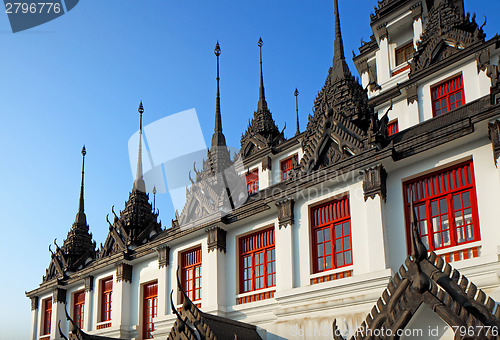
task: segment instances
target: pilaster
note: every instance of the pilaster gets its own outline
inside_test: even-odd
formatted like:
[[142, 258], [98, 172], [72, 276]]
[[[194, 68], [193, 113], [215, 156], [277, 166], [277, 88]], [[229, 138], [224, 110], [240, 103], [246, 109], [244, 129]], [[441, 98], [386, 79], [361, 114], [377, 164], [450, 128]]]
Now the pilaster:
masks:
[[51, 339], [62, 340], [64, 339], [59, 335], [58, 327], [59, 321], [61, 325], [61, 329], [66, 335], [68, 332], [68, 323], [66, 320], [65, 308], [66, 304], [66, 290], [60, 288], [56, 288], [53, 290], [52, 307], [51, 335], [50, 337]]
[[390, 71], [389, 45], [388, 35], [386, 26], [380, 26], [378, 29], [380, 38], [379, 45], [379, 50], [377, 54], [377, 78], [379, 84], [383, 84], [389, 80], [391, 76]]
[[111, 317], [112, 327], [114, 328], [118, 327], [126, 330], [130, 329], [131, 315], [131, 294], [132, 272], [132, 265], [122, 262], [121, 262], [116, 265], [116, 279], [114, 283], [112, 299]]
[[170, 296], [169, 273], [169, 259], [170, 249], [166, 244], [156, 248], [158, 255], [158, 313], [158, 318], [169, 314], [170, 312]]
[[93, 307], [94, 285], [94, 276], [88, 276], [84, 279], [85, 287], [85, 298], [84, 311], [84, 315], [83, 332], [87, 332], [92, 330], [92, 323], [93, 317], [92, 313], [97, 313]]
[[38, 331], [38, 314], [40, 309], [39, 308], [39, 299], [37, 296], [33, 296], [32, 298], [31, 296], [31, 331], [30, 338], [31, 340], [35, 340], [39, 337], [37, 337]]
[[[215, 314], [226, 305], [225, 296], [226, 289], [225, 285], [226, 277], [226, 231], [217, 226], [206, 229], [207, 235], [207, 243], [206, 248], [202, 247], [203, 255], [202, 253], [203, 261], [202, 269], [204, 275], [208, 275], [207, 280], [203, 280], [202, 292], [203, 310]], [[207, 249], [205, 252], [203, 248]]]
[[276, 267], [279, 268], [279, 273], [276, 277], [276, 292], [289, 290], [294, 287], [293, 280], [294, 274], [293, 255], [293, 247], [292, 228], [294, 224], [294, 200], [290, 198], [286, 198], [275, 203], [278, 209], [278, 221], [279, 227], [275, 229], [275, 240], [276, 262]]

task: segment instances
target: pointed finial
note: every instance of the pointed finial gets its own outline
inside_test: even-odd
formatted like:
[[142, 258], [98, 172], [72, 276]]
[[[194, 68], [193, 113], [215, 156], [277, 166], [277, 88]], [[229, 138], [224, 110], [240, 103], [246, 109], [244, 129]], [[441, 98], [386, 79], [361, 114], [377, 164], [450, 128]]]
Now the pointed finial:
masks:
[[144, 111], [143, 105], [141, 100], [138, 110], [140, 114], [140, 120], [139, 141], [138, 158], [137, 167], [136, 178], [134, 182], [134, 189], [144, 192], [145, 192], [145, 184], [143, 179], [142, 158], [142, 115]]
[[334, 0], [334, 5], [335, 27], [334, 47], [333, 70], [333, 80], [336, 80], [345, 77], [350, 73], [345, 59], [343, 42], [341, 32], [340, 23], [340, 19], [338, 7], [338, 0]]
[[153, 188], [152, 194], [153, 192], [153, 213], [155, 210], [155, 196], [157, 192], [156, 189], [155, 185]]
[[84, 211], [84, 166], [86, 151], [85, 145], [83, 145], [83, 147], [81, 151], [82, 157], [81, 186], [79, 202], [79, 208], [76, 216], [75, 223], [84, 226], [86, 226], [86, 217]]
[[141, 99], [140, 104], [138, 110], [138, 111], [140, 114], [140, 130], [142, 130], [142, 115], [144, 111], [143, 104], [142, 105], [142, 101]]
[[298, 98], [299, 92], [297, 88], [296, 88], [294, 92], [294, 95], [296, 99], [296, 135], [298, 135], [300, 133], [299, 124], [298, 104]]
[[266, 110], [267, 108], [267, 103], [265, 99], [265, 94], [263, 82], [263, 78], [262, 59], [262, 50], [263, 42], [261, 38], [259, 38], [258, 43], [260, 54], [260, 82], [259, 95], [258, 110]]
[[217, 60], [216, 91], [216, 105], [214, 133], [212, 137], [211, 150], [215, 150], [214, 147], [225, 146], [226, 144], [225, 138], [222, 132], [222, 124], [220, 104], [220, 96], [219, 83], [220, 79], [219, 74], [219, 56], [221, 55], [221, 51], [220, 46], [217, 40], [214, 51]]

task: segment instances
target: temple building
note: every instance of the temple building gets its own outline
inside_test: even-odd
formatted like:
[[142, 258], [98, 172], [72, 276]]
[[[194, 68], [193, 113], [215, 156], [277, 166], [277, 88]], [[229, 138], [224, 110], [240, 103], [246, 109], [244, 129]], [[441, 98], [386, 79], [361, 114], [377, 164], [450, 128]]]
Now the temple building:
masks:
[[[353, 60], [362, 83], [357, 80], [346, 63], [337, 0], [331, 26], [335, 33], [333, 60], [324, 83], [317, 96], [305, 130], [300, 132], [298, 118], [296, 135], [287, 139], [275, 122], [266, 100], [262, 62], [263, 40], [257, 42], [261, 52], [259, 97], [253, 117], [241, 138], [240, 167], [226, 146], [219, 92], [219, 60], [222, 48], [216, 43], [217, 79], [214, 134], [207, 156], [186, 192], [186, 205], [165, 228], [158, 219], [158, 213], [145, 190], [140, 143], [136, 178], [122, 211], [112, 212], [107, 239], [98, 250], [88, 227], [84, 210], [84, 164], [78, 215], [61, 247], [55, 243], [46, 273], [40, 286], [26, 293], [32, 304], [31, 340], [76, 339], [350, 339], [499, 339], [500, 329], [500, 246], [499, 227], [500, 187], [500, 36], [486, 37], [480, 22], [464, 11], [464, 0], [379, 0], [369, 23], [373, 33], [369, 42], [363, 42]], [[141, 137], [143, 105], [139, 106]]]

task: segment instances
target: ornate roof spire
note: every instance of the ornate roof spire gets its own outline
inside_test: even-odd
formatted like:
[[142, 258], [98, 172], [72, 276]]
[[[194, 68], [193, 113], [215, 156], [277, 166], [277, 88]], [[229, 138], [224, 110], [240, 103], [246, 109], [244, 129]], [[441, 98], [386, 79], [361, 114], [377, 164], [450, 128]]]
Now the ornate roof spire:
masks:
[[334, 50], [332, 79], [333, 81], [344, 78], [350, 75], [350, 72], [347, 65], [345, 59], [343, 43], [340, 26], [340, 20], [338, 6], [338, 0], [334, 0], [335, 31]]
[[216, 80], [217, 82], [216, 101], [215, 123], [214, 132], [212, 139], [212, 145], [211, 143], [212, 148], [219, 146], [226, 146], [225, 136], [223, 135], [222, 130], [221, 112], [220, 107], [220, 102], [219, 79], [220, 81], [219, 72], [219, 57], [221, 53], [220, 45], [217, 41], [214, 51], [214, 53], [217, 59], [217, 75]]
[[86, 151], [85, 145], [84, 145], [81, 152], [82, 156], [82, 167], [81, 186], [79, 202], [79, 208], [76, 216], [75, 223], [75, 224], [85, 226], [87, 225], [86, 218], [86, 216], [84, 212], [84, 166]]
[[299, 122], [298, 107], [298, 98], [299, 92], [296, 87], [294, 94], [294, 95], [296, 99], [296, 135], [300, 134]]
[[136, 178], [134, 182], [134, 190], [138, 190], [144, 192], [145, 192], [145, 183], [143, 178], [142, 159], [142, 115], [144, 111], [142, 101], [141, 101], [139, 106], [138, 111], [140, 114], [140, 122], [139, 141], [138, 158], [137, 167]]
[[259, 38], [258, 44], [260, 52], [260, 84], [259, 93], [258, 110], [267, 110], [267, 103], [265, 99], [265, 92], [263, 83], [263, 79], [262, 58], [262, 50], [263, 42], [261, 38]]

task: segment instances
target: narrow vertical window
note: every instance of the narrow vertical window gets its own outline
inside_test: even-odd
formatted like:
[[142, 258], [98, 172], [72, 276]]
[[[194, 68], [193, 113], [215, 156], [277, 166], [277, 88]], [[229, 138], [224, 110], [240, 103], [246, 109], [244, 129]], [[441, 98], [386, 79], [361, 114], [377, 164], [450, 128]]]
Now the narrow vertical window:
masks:
[[51, 331], [51, 327], [52, 307], [52, 298], [51, 298], [44, 300], [43, 307], [43, 318], [42, 335], [49, 335]]
[[246, 175], [246, 181], [248, 194], [253, 194], [259, 191], [259, 176], [258, 169], [256, 169]]
[[293, 165], [294, 163], [293, 161], [294, 159], [296, 164], [298, 161], [298, 156], [297, 154], [282, 161], [281, 161], [280, 165], [281, 171], [281, 179], [282, 181], [286, 180], [290, 178], [290, 174], [293, 169]]
[[391, 122], [387, 125], [388, 135], [389, 136], [393, 135], [399, 132], [398, 120], [397, 119]]
[[193, 301], [201, 300], [201, 272], [202, 258], [201, 247], [200, 247], [181, 253], [181, 278], [184, 290], [189, 298]]
[[111, 308], [112, 298], [113, 282], [112, 278], [101, 280], [101, 322], [108, 321], [112, 320], [111, 319]]
[[349, 197], [342, 198], [316, 207], [311, 208], [312, 233], [313, 245], [313, 266], [314, 272], [320, 272], [353, 264], [352, 263], [352, 251], [350, 221]]
[[445, 82], [431, 88], [431, 96], [432, 100], [433, 116], [435, 117], [457, 108], [465, 104], [465, 99], [464, 92], [462, 74]]
[[80, 329], [83, 328], [84, 318], [85, 293], [85, 291], [75, 292], [74, 297], [73, 318], [73, 319], [76, 324]]
[[155, 330], [153, 320], [153, 318], [157, 316], [158, 296], [158, 287], [157, 282], [144, 285], [143, 292], [143, 339], [152, 339], [153, 337], [151, 333]]
[[275, 245], [274, 226], [265, 230], [240, 238], [240, 292], [243, 293], [260, 289], [271, 287], [276, 285], [276, 264]]
[[404, 183], [407, 232], [407, 241], [409, 247], [410, 233], [410, 204], [413, 199], [415, 213], [420, 235], [425, 246], [430, 250], [436, 250], [480, 240], [474, 173], [472, 160]]

